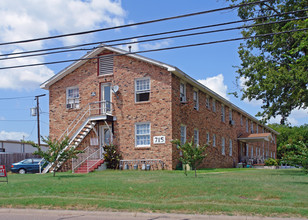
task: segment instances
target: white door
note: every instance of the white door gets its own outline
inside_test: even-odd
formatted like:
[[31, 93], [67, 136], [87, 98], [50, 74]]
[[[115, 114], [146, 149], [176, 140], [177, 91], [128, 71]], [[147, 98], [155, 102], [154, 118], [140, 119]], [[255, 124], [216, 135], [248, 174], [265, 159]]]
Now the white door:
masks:
[[100, 135], [101, 133], [101, 146], [103, 147], [107, 145], [111, 145], [112, 143], [112, 135], [110, 129], [106, 126], [101, 126], [101, 127], [100, 131], [101, 129]]
[[101, 84], [101, 107], [100, 105], [101, 110], [101, 114], [111, 113], [111, 85], [109, 84]]

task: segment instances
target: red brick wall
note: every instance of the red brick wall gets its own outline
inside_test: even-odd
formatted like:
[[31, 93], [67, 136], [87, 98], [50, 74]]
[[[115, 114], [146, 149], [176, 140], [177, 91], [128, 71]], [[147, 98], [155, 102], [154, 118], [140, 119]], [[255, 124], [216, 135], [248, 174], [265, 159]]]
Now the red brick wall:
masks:
[[[97, 76], [97, 60], [91, 60], [51, 86], [50, 89], [50, 135], [54, 138], [59, 137], [66, 128], [69, 123], [76, 117], [80, 110], [70, 110], [66, 109], [66, 87], [78, 86], [80, 95], [80, 104], [81, 108], [90, 102], [99, 101], [100, 83], [109, 83], [120, 86], [116, 97], [113, 93], [112, 99], [114, 110], [113, 115], [117, 118], [114, 124], [114, 138], [115, 142], [119, 147], [124, 159], [160, 159], [164, 161], [167, 169], [171, 169], [172, 158], [171, 141], [172, 137], [171, 112], [171, 75], [168, 71], [151, 64], [125, 56], [116, 56], [114, 59], [114, 74], [111, 76]], [[135, 148], [135, 123], [139, 122], [151, 122], [151, 146], [147, 148]], [[151, 92], [149, 102], [139, 103], [135, 103], [135, 78], [150, 77]], [[166, 136], [166, 144], [153, 144], [153, 137], [162, 135]], [[92, 97], [90, 92], [96, 92], [96, 96]]]
[[[164, 161], [167, 169], [174, 169], [178, 163], [179, 153], [178, 149], [170, 143], [171, 139], [180, 139], [180, 125], [183, 124], [187, 126], [187, 140], [190, 140], [193, 135], [194, 128], [199, 129], [199, 144], [206, 144], [206, 132], [210, 133], [210, 141], [212, 141], [214, 132], [216, 135], [216, 147], [210, 145], [207, 150], [208, 155], [201, 166], [204, 167], [233, 167], [238, 161], [238, 144], [237, 137], [246, 132], [246, 119], [243, 115], [243, 125], [240, 124], [240, 114], [233, 110], [233, 120], [236, 122], [234, 126], [229, 125], [229, 108], [225, 104], [225, 122], [221, 122], [221, 103], [216, 100], [216, 112], [212, 112], [212, 99], [210, 99], [210, 109], [206, 108], [206, 94], [199, 90], [199, 110], [193, 109], [193, 86], [187, 84], [186, 88], [187, 104], [180, 103], [179, 97], [180, 79], [166, 70], [151, 64], [125, 56], [114, 56], [114, 74], [107, 76], [97, 76], [98, 67], [97, 60], [89, 60], [83, 65], [54, 84], [50, 88], [49, 96], [50, 100], [50, 136], [57, 139], [75, 118], [81, 110], [70, 110], [66, 109], [66, 87], [78, 86], [80, 97], [80, 108], [85, 107], [88, 103], [100, 100], [100, 85], [103, 83], [109, 83], [120, 86], [116, 97], [113, 93], [112, 100], [114, 109], [113, 114], [116, 118], [114, 125], [114, 143], [119, 147], [124, 159], [160, 159]], [[151, 146], [147, 148], [135, 148], [135, 124], [139, 122], [151, 122]], [[151, 88], [150, 101], [142, 103], [135, 103], [135, 78], [150, 77]], [[166, 144], [153, 144], [153, 137], [162, 135], [166, 137]], [[225, 137], [225, 155], [222, 155], [221, 138]], [[232, 139], [232, 156], [229, 156], [229, 139]], [[270, 151], [275, 152], [275, 144], [270, 142]], [[88, 139], [87, 137], [80, 147], [84, 148]], [[261, 144], [251, 144], [248, 146], [261, 146]], [[92, 91], [96, 93], [96, 96], [91, 96]], [[259, 134], [263, 128], [259, 125]], [[251, 122], [249, 119], [249, 133]], [[254, 155], [256, 151], [254, 148]]]

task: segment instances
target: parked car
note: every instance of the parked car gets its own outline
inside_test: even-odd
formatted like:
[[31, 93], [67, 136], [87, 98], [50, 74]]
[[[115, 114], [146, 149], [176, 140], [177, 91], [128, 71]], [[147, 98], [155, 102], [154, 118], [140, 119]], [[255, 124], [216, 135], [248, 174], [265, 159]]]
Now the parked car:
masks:
[[43, 166], [45, 162], [40, 158], [29, 158], [31, 159], [26, 159], [21, 161], [17, 163], [13, 163], [11, 166], [11, 172], [16, 173], [22, 174], [29, 173], [39, 173], [39, 169], [41, 165], [41, 170], [43, 170], [43, 168], [47, 165]]

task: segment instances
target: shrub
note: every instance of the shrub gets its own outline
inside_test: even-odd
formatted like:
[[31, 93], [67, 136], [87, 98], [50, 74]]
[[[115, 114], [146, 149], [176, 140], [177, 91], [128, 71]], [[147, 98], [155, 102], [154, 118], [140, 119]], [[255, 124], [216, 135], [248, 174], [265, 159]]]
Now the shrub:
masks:
[[270, 159], [265, 160], [265, 166], [278, 166], [278, 164], [276, 160], [272, 158], [268, 158]]
[[122, 157], [120, 153], [115, 145], [108, 145], [104, 147], [105, 152], [104, 157], [105, 161], [107, 164], [107, 168], [113, 169], [117, 169], [119, 166], [120, 161]]

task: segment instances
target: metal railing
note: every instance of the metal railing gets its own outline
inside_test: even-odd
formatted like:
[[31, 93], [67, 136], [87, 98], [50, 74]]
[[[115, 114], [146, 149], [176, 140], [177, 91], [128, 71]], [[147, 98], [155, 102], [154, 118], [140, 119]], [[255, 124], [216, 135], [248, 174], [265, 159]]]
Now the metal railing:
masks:
[[[99, 160], [103, 159], [103, 148], [101, 147], [98, 148], [100, 149], [88, 147], [84, 150], [84, 153], [78, 155], [78, 157], [72, 159], [72, 172], [75, 173], [73, 172], [79, 168], [79, 167], [85, 163], [87, 163], [86, 169], [87, 167], [87, 173]], [[97, 162], [90, 163], [88, 162], [91, 161], [95, 161]]]
[[64, 137], [68, 136], [68, 137], [74, 132], [76, 128], [80, 127], [84, 121], [84, 119], [91, 116], [106, 115], [111, 115], [113, 110], [112, 106], [112, 102], [106, 101], [99, 101], [95, 102], [89, 103], [87, 105], [80, 110], [80, 112], [75, 118], [67, 127], [66, 129], [58, 139], [58, 141], [61, 141]]

